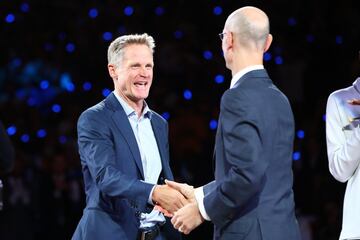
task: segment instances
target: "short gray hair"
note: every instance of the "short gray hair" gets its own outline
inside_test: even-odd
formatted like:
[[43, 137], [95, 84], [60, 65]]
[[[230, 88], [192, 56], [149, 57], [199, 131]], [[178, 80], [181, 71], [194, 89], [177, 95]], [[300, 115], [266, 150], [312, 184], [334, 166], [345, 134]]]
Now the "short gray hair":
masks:
[[123, 57], [124, 51], [125, 48], [130, 45], [134, 44], [145, 45], [149, 47], [152, 53], [154, 52], [155, 44], [153, 37], [145, 33], [143, 34], [138, 34], [124, 35], [117, 38], [109, 45], [107, 57], [108, 57], [108, 64], [112, 64], [116, 66], [120, 63]]

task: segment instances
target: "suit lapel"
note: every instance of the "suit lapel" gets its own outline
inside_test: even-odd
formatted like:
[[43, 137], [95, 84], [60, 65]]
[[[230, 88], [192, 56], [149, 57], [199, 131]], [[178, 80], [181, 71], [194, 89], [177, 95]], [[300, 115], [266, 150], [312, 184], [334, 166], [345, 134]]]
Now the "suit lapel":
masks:
[[112, 94], [108, 96], [106, 103], [108, 107], [114, 111], [113, 116], [112, 114], [112, 119], [127, 143], [132, 154], [135, 160], [135, 162], [141, 174], [143, 180], [144, 178], [145, 180], [142, 164], [141, 157], [137, 142], [129, 121], [127, 116], [126, 116], [125, 112], [113, 93]]
[[158, 147], [161, 160], [163, 175], [167, 178], [173, 179], [173, 177], [171, 171], [169, 170], [170, 168], [168, 164], [168, 159], [166, 159], [168, 155], [167, 155], [165, 147], [166, 145], [165, 139], [166, 141], [167, 136], [163, 136], [164, 132], [159, 123], [159, 122], [153, 114], [153, 116], [151, 120], [151, 124], [153, 129], [154, 134]]

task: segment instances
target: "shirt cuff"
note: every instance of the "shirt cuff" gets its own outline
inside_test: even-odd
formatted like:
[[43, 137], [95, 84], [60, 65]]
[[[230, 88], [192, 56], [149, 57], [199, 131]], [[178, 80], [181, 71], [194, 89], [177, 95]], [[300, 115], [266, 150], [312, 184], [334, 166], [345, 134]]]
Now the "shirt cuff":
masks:
[[200, 188], [196, 188], [194, 193], [195, 195], [196, 201], [197, 201], [200, 213], [205, 220], [209, 221], [211, 220], [207, 213], [206, 212], [203, 201], [204, 197], [203, 187], [198, 187]]
[[149, 195], [148, 199], [148, 203], [154, 206], [155, 205], [152, 200], [152, 195], [154, 190], [156, 186], [157, 185], [154, 185]]

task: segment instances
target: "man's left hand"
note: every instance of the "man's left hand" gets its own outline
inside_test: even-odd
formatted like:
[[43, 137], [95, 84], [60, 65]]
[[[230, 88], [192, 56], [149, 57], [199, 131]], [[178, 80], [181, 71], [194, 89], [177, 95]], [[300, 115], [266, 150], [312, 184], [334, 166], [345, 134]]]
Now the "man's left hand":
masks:
[[176, 214], [172, 217], [171, 221], [175, 229], [177, 229], [181, 232], [185, 234], [188, 234], [194, 229], [204, 222], [204, 218], [201, 215], [196, 201], [190, 203], [186, 205], [175, 213]]
[[348, 103], [352, 105], [360, 105], [360, 99], [350, 99], [352, 100], [348, 100]]

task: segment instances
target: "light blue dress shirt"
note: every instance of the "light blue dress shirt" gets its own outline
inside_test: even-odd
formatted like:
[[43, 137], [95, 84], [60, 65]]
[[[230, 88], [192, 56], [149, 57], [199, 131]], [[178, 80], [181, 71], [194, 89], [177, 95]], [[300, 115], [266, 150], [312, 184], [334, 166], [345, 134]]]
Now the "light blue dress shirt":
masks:
[[[135, 136], [137, 142], [141, 157], [143, 170], [144, 174], [145, 182], [155, 184], [157, 184], [162, 168], [161, 160], [159, 151], [151, 123], [151, 118], [152, 112], [144, 101], [144, 108], [142, 113], [140, 117], [138, 117], [134, 109], [129, 106], [114, 90], [114, 94], [123, 108], [128, 118]], [[154, 209], [151, 213], [141, 213], [140, 220], [140, 228], [147, 228], [152, 227], [158, 223], [162, 224], [165, 222], [165, 218], [162, 213]], [[149, 199], [149, 203], [153, 205], [151, 198], [154, 187], [150, 194]]]

